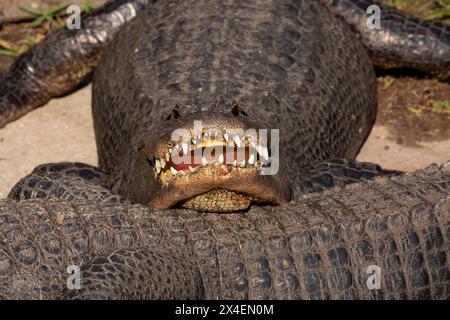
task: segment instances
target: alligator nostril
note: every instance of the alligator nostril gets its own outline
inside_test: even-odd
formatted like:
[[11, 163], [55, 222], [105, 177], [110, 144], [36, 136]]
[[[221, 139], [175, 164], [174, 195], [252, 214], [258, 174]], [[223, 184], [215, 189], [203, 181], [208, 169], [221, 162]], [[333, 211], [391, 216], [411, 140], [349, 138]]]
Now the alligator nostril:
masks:
[[241, 109], [239, 102], [234, 101], [232, 106], [232, 110], [231, 111], [234, 116], [239, 116], [241, 114], [247, 116], [249, 116], [248, 115], [245, 111]]
[[167, 120], [174, 119], [176, 120], [177, 119], [181, 118], [181, 114], [180, 109], [178, 105], [175, 105], [175, 106], [168, 117], [167, 116]]

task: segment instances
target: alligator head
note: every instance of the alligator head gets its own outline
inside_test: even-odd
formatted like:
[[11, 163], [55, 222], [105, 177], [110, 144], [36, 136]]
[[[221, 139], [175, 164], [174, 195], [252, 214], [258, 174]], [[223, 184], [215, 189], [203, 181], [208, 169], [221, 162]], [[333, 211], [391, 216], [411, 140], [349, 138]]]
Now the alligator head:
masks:
[[290, 200], [291, 190], [284, 166], [278, 160], [278, 147], [272, 143], [277, 140], [267, 125], [252, 118], [235, 103], [229, 108], [220, 112], [204, 111], [200, 109], [187, 113], [183, 113], [184, 108], [175, 107], [160, 125], [155, 134], [147, 137], [138, 157], [131, 174], [133, 181], [128, 196], [131, 200], [159, 208], [165, 208], [177, 206], [193, 209], [198, 211], [219, 212], [229, 212], [247, 209], [252, 203], [265, 204], [279, 204]]

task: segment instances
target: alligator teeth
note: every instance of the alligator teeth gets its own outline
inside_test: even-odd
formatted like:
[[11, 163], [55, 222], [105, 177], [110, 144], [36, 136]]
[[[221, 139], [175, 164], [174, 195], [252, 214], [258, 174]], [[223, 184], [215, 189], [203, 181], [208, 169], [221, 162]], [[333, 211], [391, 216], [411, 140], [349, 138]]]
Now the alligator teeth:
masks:
[[171, 171], [173, 175], [177, 175], [178, 172], [175, 168], [171, 167], [170, 166], [170, 171]]
[[218, 163], [223, 164], [224, 162], [224, 158], [223, 154], [220, 154], [218, 158]]
[[263, 154], [262, 149], [263, 147], [260, 145], [256, 145], [255, 148], [257, 150], [258, 154], [260, 154], [262, 157], [262, 152]]
[[259, 145], [257, 146], [256, 147], [257, 151], [261, 156], [263, 159], [268, 160], [269, 158], [268, 151], [267, 147], [264, 147], [260, 145]]
[[240, 167], [245, 167], [245, 161], [244, 159], [240, 165]]
[[194, 145], [197, 144], [197, 140], [194, 136], [192, 139], [193, 140], [191, 140]]
[[161, 165], [161, 168], [165, 168], [166, 163], [165, 159], [162, 158], [160, 161]]
[[179, 171], [180, 174], [184, 176], [188, 175], [187, 174], [186, 172], [181, 170], [182, 171]]
[[191, 167], [190, 165], [189, 168], [189, 169], [191, 173], [197, 172], [196, 171], [196, 169]]
[[255, 160], [254, 154], [251, 154], [248, 160], [248, 163], [251, 165], [253, 165]]
[[182, 143], [181, 147], [182, 145], [183, 154], [187, 154], [188, 152], [188, 144], [186, 143]]
[[241, 146], [241, 140], [239, 136], [239, 134], [238, 136], [237, 134], [233, 136], [233, 140], [238, 148]]
[[235, 166], [236, 168], [237, 164], [237, 160], [235, 159], [233, 162], [233, 166]]
[[166, 153], [165, 158], [168, 163], [170, 159], [170, 153]]
[[269, 160], [268, 148], [266, 147], [264, 147], [263, 150], [263, 155], [262, 155], [264, 159], [265, 160]]
[[157, 158], [155, 161], [155, 168], [158, 174], [161, 172], [161, 163]]
[[202, 157], [202, 161], [201, 159], [202, 163], [201, 161], [202, 166], [206, 166], [208, 164], [208, 160], [207, 162], [206, 158]]
[[228, 142], [229, 138], [229, 137], [228, 133], [224, 133], [223, 136], [226, 142]]

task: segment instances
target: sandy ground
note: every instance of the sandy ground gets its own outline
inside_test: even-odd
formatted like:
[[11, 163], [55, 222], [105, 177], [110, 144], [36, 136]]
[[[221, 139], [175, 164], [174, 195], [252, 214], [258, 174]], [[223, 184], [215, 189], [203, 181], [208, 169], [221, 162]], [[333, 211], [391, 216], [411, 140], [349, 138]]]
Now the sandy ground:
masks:
[[[76, 161], [96, 165], [97, 157], [90, 106], [91, 94], [91, 87], [89, 86], [66, 97], [53, 100], [46, 105], [31, 112], [20, 119], [0, 130], [0, 198], [7, 196], [10, 189], [19, 179], [27, 174], [36, 166], [43, 163], [69, 161]], [[357, 160], [376, 162], [387, 168], [411, 171], [425, 166], [433, 162], [442, 163], [450, 159], [450, 140], [431, 141], [412, 147], [398, 144], [386, 126], [376, 125], [359, 155]]]
[[91, 91], [89, 86], [71, 95], [63, 98], [53, 100], [46, 105], [31, 112], [0, 130], [0, 198], [6, 197], [12, 186], [22, 177], [27, 174], [37, 165], [52, 162], [75, 161], [96, 165], [97, 161], [96, 147], [90, 108]]

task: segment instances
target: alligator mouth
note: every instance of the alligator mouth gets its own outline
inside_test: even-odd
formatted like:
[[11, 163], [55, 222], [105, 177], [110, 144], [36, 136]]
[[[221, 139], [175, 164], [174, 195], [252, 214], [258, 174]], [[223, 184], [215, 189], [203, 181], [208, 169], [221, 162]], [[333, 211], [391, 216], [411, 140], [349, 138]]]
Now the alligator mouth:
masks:
[[192, 133], [178, 142], [167, 141], [159, 144], [154, 155], [148, 157], [148, 161], [153, 168], [153, 173], [160, 186], [160, 191], [151, 198], [152, 207], [163, 208], [177, 206], [201, 211], [214, 212], [233, 212], [247, 209], [252, 203], [265, 204], [276, 204], [286, 201], [290, 196], [280, 184], [281, 183], [277, 177], [266, 175], [261, 175], [261, 169], [270, 165], [271, 161], [271, 151], [269, 146], [257, 143], [258, 137], [254, 135], [247, 135], [233, 131], [221, 132], [217, 130], [210, 131], [206, 130], [199, 134]]

